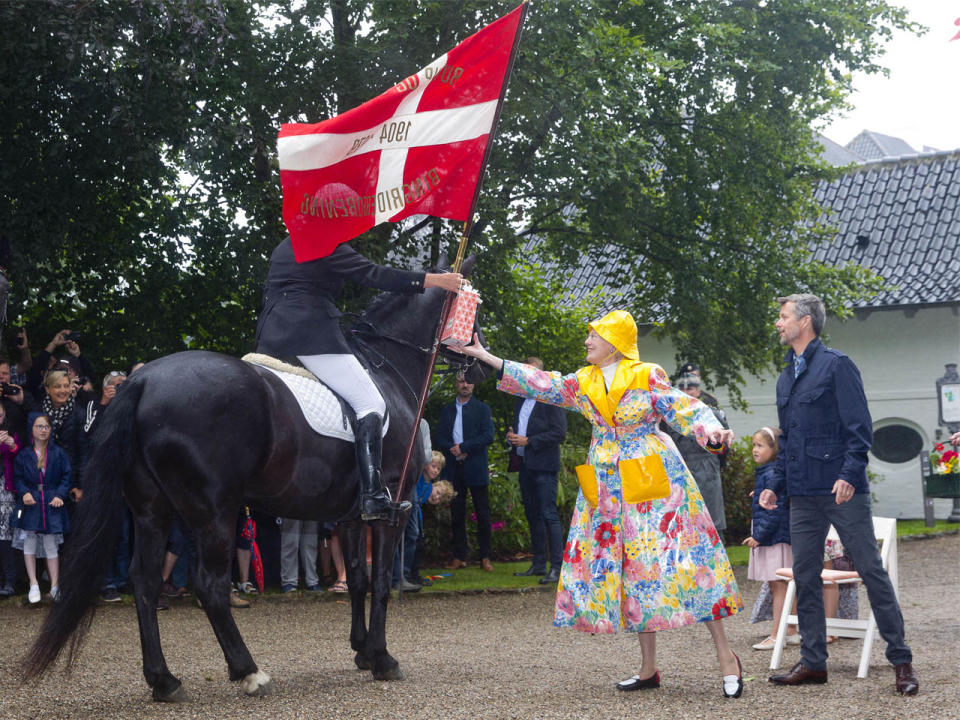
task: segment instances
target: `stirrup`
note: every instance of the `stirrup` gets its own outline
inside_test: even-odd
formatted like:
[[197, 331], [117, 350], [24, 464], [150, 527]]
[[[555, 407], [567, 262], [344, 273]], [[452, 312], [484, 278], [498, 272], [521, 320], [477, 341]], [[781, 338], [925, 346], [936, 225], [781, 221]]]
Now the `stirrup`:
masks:
[[408, 501], [397, 503], [393, 501], [391, 492], [388, 487], [383, 487], [382, 492], [386, 497], [386, 507], [374, 512], [365, 513], [363, 509], [363, 497], [361, 500], [361, 520], [382, 520], [389, 519], [391, 526], [398, 526], [400, 513], [408, 511], [412, 508], [412, 503]]

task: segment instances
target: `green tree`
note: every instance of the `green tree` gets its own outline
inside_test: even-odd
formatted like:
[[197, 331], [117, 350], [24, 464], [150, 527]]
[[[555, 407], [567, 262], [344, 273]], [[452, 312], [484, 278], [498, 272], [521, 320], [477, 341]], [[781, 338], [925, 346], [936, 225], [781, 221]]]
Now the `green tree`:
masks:
[[[269, 251], [283, 236], [274, 146], [280, 122], [321, 120], [373, 96], [514, 6], [512, 0], [311, 0], [254, 5], [243, 0], [167, 1], [8, 0], [0, 5], [0, 142], [6, 162], [0, 168], [0, 222], [14, 245], [12, 316], [23, 315], [36, 346], [65, 325], [86, 328], [85, 351], [111, 363], [199, 346], [238, 354], [250, 348]], [[498, 349], [527, 353], [560, 337], [553, 323], [533, 323], [514, 345], [510, 334], [530, 311], [509, 265], [532, 236], [558, 276], [601, 255], [616, 261], [605, 283], [628, 293], [634, 314], [715, 373], [714, 383], [736, 386], [744, 373], [762, 370], [776, 351], [768, 330], [773, 296], [803, 288], [820, 293], [833, 309], [874, 290], [876, 281], [857, 268], [836, 269], [808, 262], [806, 246], [818, 232], [811, 190], [830, 171], [819, 163], [812, 130], [844, 105], [853, 71], [878, 71], [877, 58], [892, 28], [906, 27], [905, 12], [882, 0], [695, 1], [541, 0], [531, 9], [470, 242], [481, 257], [476, 278]], [[456, 244], [459, 225], [427, 219], [374, 229], [357, 243], [370, 257], [414, 264], [424, 255], [425, 230], [431, 259]], [[572, 369], [576, 362], [558, 355], [556, 368]]]

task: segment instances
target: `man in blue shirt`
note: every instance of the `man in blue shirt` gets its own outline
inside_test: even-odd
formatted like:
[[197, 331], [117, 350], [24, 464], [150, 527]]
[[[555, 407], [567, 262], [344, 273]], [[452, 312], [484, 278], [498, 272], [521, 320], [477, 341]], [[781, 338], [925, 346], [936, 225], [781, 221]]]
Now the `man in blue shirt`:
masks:
[[825, 319], [824, 303], [810, 293], [778, 298], [781, 308], [776, 325], [781, 344], [789, 346], [784, 369], [777, 383], [777, 405], [781, 431], [780, 446], [769, 487], [763, 490], [758, 501], [766, 510], [775, 508], [778, 494], [790, 497], [790, 533], [794, 559], [793, 570], [797, 585], [797, 611], [802, 639], [801, 660], [787, 673], [770, 677], [770, 681], [780, 685], [821, 684], [827, 681], [826, 629], [821, 576], [823, 547], [829, 527], [832, 523], [864, 583], [880, 633], [887, 643], [886, 658], [894, 665], [896, 691], [906, 695], [917, 694], [918, 681], [912, 667], [912, 654], [904, 639], [904, 623], [894, 588], [882, 564], [874, 535], [866, 467], [872, 439], [872, 423], [859, 371], [844, 353], [825, 347], [819, 338]]
[[493, 568], [490, 559], [492, 530], [488, 488], [490, 482], [488, 463], [488, 447], [495, 438], [490, 407], [473, 396], [474, 385], [459, 376], [456, 382], [457, 399], [442, 409], [436, 430], [435, 445], [443, 451], [446, 461], [444, 469], [445, 478], [451, 482], [457, 495], [451, 502], [451, 518], [454, 557], [447, 568], [454, 569], [467, 567], [466, 497], [468, 489], [473, 500], [477, 521], [477, 536], [482, 569], [492, 572]]
[[[532, 563], [528, 570], [514, 573], [519, 576], [541, 575], [540, 584], [556, 584], [559, 580], [563, 554], [563, 529], [557, 506], [558, 473], [561, 467], [560, 446], [566, 435], [566, 415], [562, 408], [537, 401], [531, 398], [516, 398], [513, 422], [505, 438], [511, 446], [510, 470], [516, 469], [531, 539]], [[543, 362], [538, 358], [530, 357], [524, 362], [543, 371]], [[546, 570], [548, 538], [550, 554], [550, 571]]]

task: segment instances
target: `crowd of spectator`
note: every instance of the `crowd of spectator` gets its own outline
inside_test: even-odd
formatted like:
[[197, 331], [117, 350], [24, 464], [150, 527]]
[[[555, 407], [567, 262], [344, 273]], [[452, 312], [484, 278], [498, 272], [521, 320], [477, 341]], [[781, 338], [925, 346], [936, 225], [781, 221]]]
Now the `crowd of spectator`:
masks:
[[[10, 358], [0, 355], [0, 558], [0, 598], [26, 591], [27, 603], [41, 603], [40, 584], [47, 585], [49, 600], [57, 597], [61, 545], [69, 543], [70, 518], [83, 497], [83, 471], [96, 425], [127, 380], [144, 363], [136, 362], [127, 369], [112, 368], [100, 378], [82, 351], [82, 334], [68, 329], [58, 332], [40, 351], [32, 353], [25, 329], [16, 328]], [[456, 398], [441, 411], [433, 439], [425, 421], [421, 427], [422, 465], [393, 573], [393, 586], [412, 593], [431, 582], [418, 571], [424, 536], [422, 504], [451, 504], [451, 569], [467, 567], [469, 551], [466, 524], [468, 498], [472, 501], [476, 523], [479, 563], [484, 570], [491, 570], [491, 527], [487, 449], [496, 437], [489, 407], [473, 396], [473, 386], [460, 377], [456, 382]], [[518, 402], [503, 440], [511, 449], [511, 468], [518, 476], [531, 533], [532, 566], [521, 574], [543, 576], [544, 582], [556, 582], [564, 540], [556, 503], [559, 445], [566, 429], [562, 411]], [[281, 592], [347, 592], [346, 573], [336, 524], [277, 517], [280, 539], [278, 552], [263, 559], [279, 575]], [[196, 553], [190, 530], [175, 518], [162, 567], [162, 590], [157, 609], [167, 609], [169, 599], [190, 596], [190, 572]], [[244, 596], [263, 592], [263, 570], [252, 574], [256, 526], [247, 510], [238, 516], [232, 607], [250, 606]], [[113, 515], [118, 526], [114, 551], [106, 569], [101, 594], [105, 602], [118, 602], [129, 589], [129, 569], [134, 529], [130, 512], [125, 503]], [[540, 366], [537, 358], [527, 361]]]
[[[33, 354], [25, 328], [15, 328], [10, 357], [0, 355], [0, 450], [3, 478], [0, 494], [0, 597], [13, 595], [20, 589], [27, 589], [27, 603], [41, 603], [40, 581], [49, 583], [48, 598], [57, 599], [61, 549], [69, 540], [71, 517], [83, 497], [83, 473], [95, 424], [127, 378], [128, 371], [112, 369], [100, 380], [81, 349], [82, 333], [66, 329], [59, 332], [40, 350]], [[110, 566], [105, 569], [104, 600], [119, 600], [118, 590], [127, 584], [130, 555], [130, 512], [124, 507], [116, 514], [122, 525]], [[45, 560], [43, 568], [37, 563], [38, 558]]]
[[[135, 361], [127, 370], [112, 368], [100, 378], [81, 349], [82, 333], [66, 329], [58, 332], [42, 350], [32, 353], [25, 328], [14, 328], [10, 357], [0, 354], [0, 588], [0, 599], [25, 591], [27, 604], [39, 605], [42, 601], [41, 585], [46, 585], [48, 601], [58, 599], [61, 550], [70, 543], [70, 518], [83, 500], [83, 473], [96, 425], [129, 377], [144, 365]], [[278, 556], [265, 559], [280, 568], [282, 592], [298, 591], [301, 567], [306, 592], [347, 592], [345, 567], [336, 524], [277, 518], [282, 542]], [[428, 427], [422, 439], [426, 456], [417, 488], [418, 502], [407, 525], [405, 548], [398, 548], [395, 585], [411, 592], [428, 582], [416, 569], [415, 555], [422, 542], [422, 515], [418, 504], [448, 502], [454, 495], [451, 484], [437, 478], [443, 465], [443, 454], [430, 452]], [[177, 517], [169, 534], [162, 570], [162, 589], [157, 609], [169, 608], [168, 599], [190, 596], [190, 578], [196, 552], [191, 530]], [[101, 595], [104, 602], [117, 602], [131, 590], [129, 574], [134, 528], [129, 508], [123, 502], [110, 521], [117, 523], [116, 544], [105, 572]], [[252, 573], [256, 527], [247, 508], [238, 516], [233, 586], [230, 603], [234, 607], [250, 606], [243, 596], [263, 591], [263, 572]]]

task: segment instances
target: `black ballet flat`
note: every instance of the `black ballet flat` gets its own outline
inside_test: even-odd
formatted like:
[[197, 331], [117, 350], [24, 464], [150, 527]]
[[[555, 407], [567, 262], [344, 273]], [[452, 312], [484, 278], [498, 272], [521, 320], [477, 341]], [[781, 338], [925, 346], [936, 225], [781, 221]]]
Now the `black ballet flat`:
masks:
[[615, 685], [618, 691], [634, 691], [648, 689], [655, 689], [660, 687], [660, 680], [659, 671], [656, 671], [652, 676], [644, 680], [640, 680], [638, 675], [619, 682]]
[[742, 675], [742, 666], [739, 657], [733, 652], [738, 664], [738, 671], [737, 686], [735, 692], [731, 693], [727, 692], [726, 686], [722, 681], [721, 683], [724, 697], [729, 698], [737, 698], [741, 697], [744, 687]]

